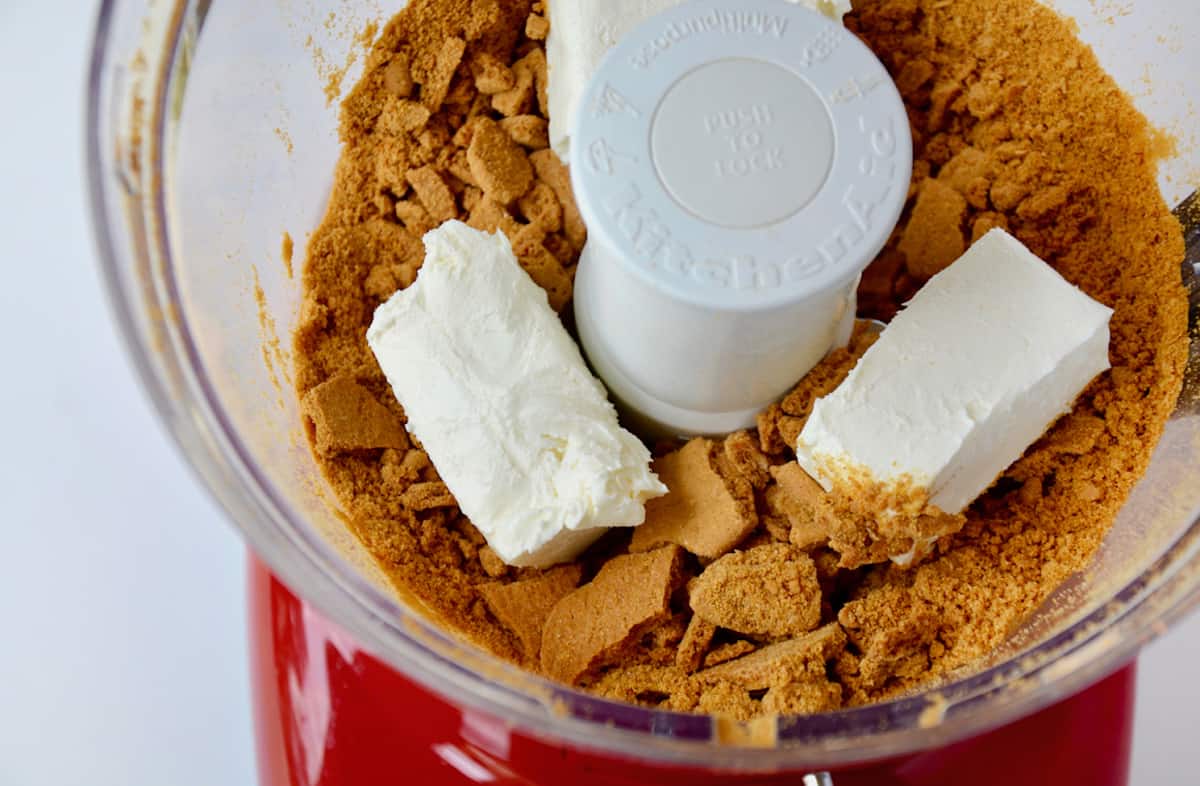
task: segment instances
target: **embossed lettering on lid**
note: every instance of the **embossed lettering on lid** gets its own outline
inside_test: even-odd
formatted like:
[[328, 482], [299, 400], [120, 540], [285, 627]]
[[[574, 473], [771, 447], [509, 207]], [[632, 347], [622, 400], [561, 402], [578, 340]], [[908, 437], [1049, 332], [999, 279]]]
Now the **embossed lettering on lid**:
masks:
[[684, 301], [734, 306], [797, 301], [850, 282], [883, 246], [903, 207], [912, 163], [906, 117], [900, 97], [882, 65], [851, 33], [823, 16], [777, 0], [736, 4], [699, 0], [657, 16], [623, 39], [602, 63], [580, 107], [572, 149], [573, 181], [593, 238], [616, 251], [623, 263], [635, 266], [649, 283]]
[[655, 168], [664, 186], [679, 205], [702, 220], [737, 230], [771, 226], [789, 217], [809, 204], [827, 181], [834, 154], [833, 128], [823, 102], [808, 82], [788, 69], [759, 60], [735, 59], [709, 63], [690, 72], [673, 84], [659, 105], [651, 127], [651, 149]]

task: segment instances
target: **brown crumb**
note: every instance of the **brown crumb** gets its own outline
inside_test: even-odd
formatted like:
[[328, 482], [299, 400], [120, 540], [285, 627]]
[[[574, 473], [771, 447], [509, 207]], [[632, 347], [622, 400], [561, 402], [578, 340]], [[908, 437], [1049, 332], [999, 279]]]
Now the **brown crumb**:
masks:
[[852, 687], [858, 690], [876, 690], [894, 677], [913, 677], [928, 670], [930, 648], [934, 642], [939, 627], [931, 609], [921, 603], [908, 608], [898, 605], [887, 612], [887, 627], [868, 623], [867, 615], [877, 612], [873, 604], [852, 601], [842, 609], [838, 617], [850, 640], [860, 652], [855, 679], [851, 680]]
[[469, 211], [474, 208], [474, 203], [469, 202], [470, 194], [482, 195], [470, 169], [467, 151], [460, 148], [451, 155], [446, 165], [446, 171], [464, 185], [461, 197], [463, 210]]
[[565, 565], [551, 570], [538, 577], [506, 584], [486, 584], [480, 587], [480, 592], [492, 613], [518, 637], [528, 658], [535, 662], [541, 650], [542, 630], [552, 609], [567, 595], [575, 590], [583, 572], [579, 565]]
[[700, 688], [679, 667], [648, 664], [636, 664], [630, 666], [614, 668], [606, 672], [588, 687], [595, 693], [606, 698], [681, 712], [687, 712], [696, 709], [700, 696]]
[[[841, 566], [847, 569], [882, 562], [909, 554], [918, 561], [928, 555], [932, 548], [928, 543], [959, 532], [966, 523], [966, 515], [946, 513], [931, 503], [929, 488], [915, 484], [906, 476], [894, 481], [879, 482], [868, 472], [858, 467], [827, 467], [834, 479], [832, 492], [827, 496], [832, 508], [829, 546], [841, 555]], [[880, 511], [888, 511], [888, 516], [880, 515]]]
[[703, 664], [706, 669], [735, 660], [756, 650], [756, 645], [746, 640], [739, 640], [722, 644], [713, 648], [706, 653]]
[[781, 639], [812, 631], [820, 623], [822, 595], [813, 562], [809, 557], [790, 545], [772, 544], [729, 554], [712, 563], [692, 583], [690, 589], [690, 605], [697, 616], [718, 627], [757, 638]]
[[818, 679], [813, 681], [795, 682], [769, 689], [762, 699], [761, 704], [764, 712], [775, 715], [805, 715], [831, 711], [841, 708], [843, 699], [842, 688], [839, 684], [825, 680]]
[[518, 207], [527, 221], [534, 225], [543, 233], [543, 237], [538, 240], [540, 244], [544, 239], [544, 234], [559, 232], [562, 226], [562, 209], [552, 189], [543, 182], [537, 182], [529, 192], [518, 201]]
[[532, 40], [544, 40], [548, 37], [549, 29], [549, 23], [545, 16], [535, 14], [531, 14], [528, 18], [526, 23], [525, 32], [526, 36]]
[[524, 60], [533, 74], [537, 101], [537, 108], [541, 115], [548, 116], [549, 112], [548, 91], [548, 62], [543, 47], [536, 47], [531, 50]]
[[910, 221], [904, 231], [898, 249], [906, 258], [909, 270], [920, 279], [930, 278], [962, 256], [966, 249], [961, 227], [967, 208], [966, 199], [952, 187], [934, 179], [928, 179], [920, 188]]
[[389, 100], [381, 111], [377, 124], [377, 129], [383, 132], [398, 136], [424, 128], [429, 121], [431, 114], [427, 108], [418, 102], [405, 99]]
[[682, 640], [677, 649], [676, 660], [676, 666], [688, 674], [697, 670], [703, 662], [717, 629], [698, 615], [693, 615], [689, 623]]
[[282, 232], [281, 243], [281, 258], [284, 264], [286, 274], [289, 279], [294, 278], [293, 269], [294, 242], [289, 232]]
[[447, 508], [456, 506], [456, 502], [454, 497], [442, 482], [438, 481], [415, 483], [407, 488], [401, 496], [403, 503], [412, 510], [417, 511], [431, 510], [437, 508]]
[[748, 690], [759, 690], [825, 676], [825, 662], [838, 655], [845, 643], [845, 634], [837, 623], [833, 623], [797, 638], [770, 645], [745, 656], [698, 673], [697, 678], [705, 682], [727, 682], [736, 684]]
[[546, 120], [534, 115], [520, 115], [502, 119], [499, 124], [515, 142], [533, 151], [549, 147], [548, 124]]
[[527, 192], [533, 182], [533, 170], [527, 156], [498, 124], [487, 118], [480, 118], [476, 121], [468, 152], [468, 162], [474, 178], [489, 198], [502, 205], [511, 204]]
[[994, 170], [994, 165], [989, 155], [974, 147], [965, 147], [939, 170], [937, 179], [959, 192], [974, 209], [987, 210], [991, 180]]
[[484, 195], [472, 211], [467, 222], [469, 226], [478, 230], [492, 233], [500, 231], [510, 238], [515, 236], [521, 229], [520, 225], [508, 211], [505, 206]]
[[581, 249], [586, 241], [587, 232], [580, 212], [576, 204], [570, 182], [569, 170], [552, 150], [546, 149], [532, 153], [529, 157], [538, 179], [550, 186], [558, 198], [563, 212], [563, 223], [565, 234], [576, 250]]
[[376, 399], [350, 375], [344, 374], [335, 377], [313, 388], [303, 399], [303, 410], [306, 418], [314, 429], [316, 449], [323, 454], [346, 451], [384, 448], [407, 449], [410, 445], [407, 433], [400, 418]]
[[972, 244], [980, 239], [991, 230], [999, 228], [1008, 231], [1010, 227], [1009, 221], [1005, 215], [1000, 213], [985, 212], [977, 215], [972, 222], [971, 227], [972, 234], [971, 239]]
[[791, 526], [789, 541], [802, 550], [827, 543], [833, 530], [837, 526], [836, 513], [824, 489], [795, 462], [772, 468], [772, 474], [778, 485], [769, 499], [776, 504]]
[[516, 85], [516, 80], [511, 69], [496, 57], [485, 52], [477, 55], [472, 62], [472, 69], [477, 90], [484, 95], [492, 95], [512, 89]]
[[403, 99], [410, 96], [414, 87], [414, 83], [411, 74], [409, 57], [403, 52], [396, 54], [384, 71], [384, 88], [395, 97]]
[[396, 202], [394, 209], [396, 217], [403, 223], [404, 227], [415, 235], [422, 236], [437, 227], [437, 223], [421, 203], [411, 200], [401, 200]]
[[438, 111], [447, 97], [451, 82], [465, 52], [466, 44], [462, 39], [455, 37], [446, 38], [437, 54], [436, 63], [432, 72], [422, 84], [421, 93], [421, 103], [432, 112]]
[[771, 482], [770, 461], [761, 449], [758, 440], [750, 431], [740, 431], [729, 435], [722, 443], [723, 457], [730, 471], [741, 475], [757, 490], [765, 489]]
[[1106, 428], [1105, 423], [1101, 418], [1086, 413], [1072, 413], [1063, 418], [1050, 432], [1047, 439], [1047, 447], [1054, 452], [1071, 455], [1085, 455], [1093, 450]]
[[680, 450], [656, 460], [652, 468], [670, 490], [668, 495], [647, 502], [645, 522], [634, 530], [630, 550], [645, 551], [667, 543], [674, 543], [703, 558], [711, 560], [724, 555], [749, 535], [757, 523], [753, 499], [747, 483], [739, 491], [737, 483], [729, 484], [718, 473], [714, 465], [715, 446], [710, 440], [694, 439]]
[[644, 631], [668, 618], [670, 597], [681, 579], [681, 552], [677, 547], [669, 546], [649, 553], [618, 556], [606, 562], [590, 583], [564, 597], [551, 611], [544, 627], [540, 666], [546, 674], [568, 684], [574, 684], [638, 638]]
[[572, 279], [559, 260], [544, 247], [541, 242], [545, 234], [544, 228], [536, 224], [530, 224], [520, 229], [510, 237], [513, 249], [522, 267], [537, 285], [546, 291], [551, 308], [560, 313], [569, 301], [573, 290]]
[[490, 546], [485, 546], [479, 549], [478, 556], [481, 566], [487, 575], [493, 578], [504, 578], [510, 571], [509, 567], [496, 553]]
[[674, 614], [664, 621], [654, 626], [644, 633], [637, 645], [636, 650], [630, 657], [634, 660], [644, 661], [657, 665], [671, 665], [675, 663], [679, 646], [687, 632], [688, 624], [684, 614]]
[[[427, 454], [423, 451], [414, 448], [405, 452], [392, 450], [386, 451], [381, 459], [381, 475], [384, 482], [389, 487], [389, 492], [396, 489], [403, 491], [416, 482], [423, 480], [432, 480], [433, 468]], [[401, 456], [397, 461], [396, 456]]]
[[431, 218], [439, 224], [457, 218], [458, 212], [455, 198], [439, 173], [431, 165], [408, 171], [407, 179], [419, 199]]
[[[492, 95], [492, 105], [495, 110], [506, 117], [511, 117], [530, 113], [534, 108], [537, 62], [535, 53], [541, 54], [542, 49], [535, 49], [530, 54], [513, 64], [512, 69], [515, 81], [514, 86], [508, 90]], [[540, 62], [545, 63], [544, 53]]]

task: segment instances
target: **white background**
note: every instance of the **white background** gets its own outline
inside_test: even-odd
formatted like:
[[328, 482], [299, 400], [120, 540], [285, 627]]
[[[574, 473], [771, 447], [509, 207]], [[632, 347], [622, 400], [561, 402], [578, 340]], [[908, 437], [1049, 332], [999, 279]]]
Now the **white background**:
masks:
[[[83, 194], [82, 82], [93, 21], [91, 4], [74, 0], [3, 0], [0, 4], [0, 96], [8, 108], [0, 120], [0, 416], [0, 488], [6, 500], [0, 563], [0, 786], [76, 785], [105, 786], [233, 786], [254, 782], [243, 606], [243, 553], [238, 539], [181, 461], [150, 413], [111, 328], [97, 275]], [[1200, 618], [1195, 618], [1151, 647], [1142, 660], [1134, 784], [1200, 784]]]

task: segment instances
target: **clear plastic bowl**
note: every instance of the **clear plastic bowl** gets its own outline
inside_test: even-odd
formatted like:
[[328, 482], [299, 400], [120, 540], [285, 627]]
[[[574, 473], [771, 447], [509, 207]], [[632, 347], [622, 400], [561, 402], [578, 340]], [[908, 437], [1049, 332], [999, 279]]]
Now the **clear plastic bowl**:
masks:
[[[389, 14], [372, 1], [278, 0], [274, 2], [105, 0], [100, 12], [89, 82], [88, 141], [90, 191], [103, 269], [118, 321], [150, 396], [183, 452], [255, 551], [283, 580], [383, 660], [456, 704], [503, 717], [534, 736], [644, 762], [679, 762], [731, 771], [783, 770], [872, 760], [943, 745], [1031, 713], [1096, 681], [1120, 666], [1200, 599], [1200, 412], [1193, 378], [1152, 462], [1093, 565], [1065, 587], [980, 670], [938, 686], [936, 695], [919, 695], [860, 709], [779, 721], [776, 747], [751, 751], [721, 744], [712, 719], [654, 711], [601, 701], [519, 671], [444, 632], [397, 596], [338, 518], [304, 440], [286, 357], [299, 302], [299, 284], [280, 259], [283, 232], [295, 239], [297, 275], [307, 235], [321, 218], [337, 156], [336, 107], [325, 91], [351, 87], [361, 65], [359, 31]], [[1056, 6], [1076, 19], [1103, 62], [1155, 123], [1177, 137], [1179, 154], [1164, 165], [1162, 186], [1172, 205], [1183, 198], [1200, 170], [1194, 107], [1200, 100], [1198, 49], [1185, 45], [1187, 31], [1200, 30], [1200, 3], [1142, 1], [1117, 8], [1084, 0], [1059, 0]]]

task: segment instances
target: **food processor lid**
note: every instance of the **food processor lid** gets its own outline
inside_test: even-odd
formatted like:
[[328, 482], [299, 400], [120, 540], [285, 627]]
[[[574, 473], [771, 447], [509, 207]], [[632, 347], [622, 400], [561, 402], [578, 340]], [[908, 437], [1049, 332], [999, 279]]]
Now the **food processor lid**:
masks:
[[733, 10], [721, 0], [694, 0], [655, 16], [624, 37], [604, 58], [580, 101], [570, 145], [573, 186], [590, 234], [662, 296], [713, 309], [754, 310], [818, 298], [854, 280], [885, 244], [905, 204], [912, 163], [911, 137], [904, 102], [883, 65], [855, 35], [820, 13], [781, 0], [748, 0]]

